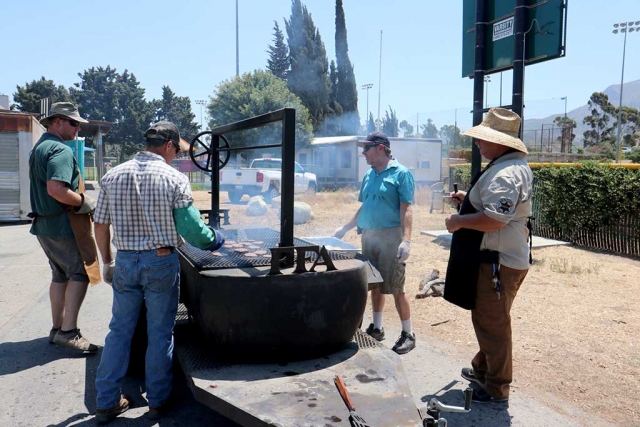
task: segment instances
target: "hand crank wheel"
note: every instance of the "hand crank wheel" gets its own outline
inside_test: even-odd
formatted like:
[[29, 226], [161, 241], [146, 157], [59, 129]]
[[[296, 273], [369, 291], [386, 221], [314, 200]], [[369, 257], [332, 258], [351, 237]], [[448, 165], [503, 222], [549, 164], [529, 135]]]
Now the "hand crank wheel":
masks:
[[[211, 131], [204, 131], [195, 136], [190, 144], [189, 155], [196, 167], [204, 171], [212, 172], [211, 158], [213, 154], [213, 151], [211, 147], [212, 133]], [[227, 151], [219, 153], [219, 169], [221, 169], [228, 163], [230, 156], [230, 151]], [[220, 134], [220, 140], [218, 148], [230, 148], [229, 143], [224, 135]], [[202, 160], [206, 160], [204, 166], [200, 163]]]

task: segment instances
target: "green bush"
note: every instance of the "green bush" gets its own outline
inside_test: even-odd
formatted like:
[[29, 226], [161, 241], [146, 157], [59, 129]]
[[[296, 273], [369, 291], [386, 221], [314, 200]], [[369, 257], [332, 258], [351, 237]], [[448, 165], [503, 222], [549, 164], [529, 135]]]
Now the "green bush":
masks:
[[570, 236], [576, 233], [594, 231], [603, 226], [614, 225], [625, 215], [637, 215], [640, 210], [640, 174], [638, 170], [622, 168], [614, 168], [594, 162], [584, 162], [578, 167], [560, 167], [548, 166], [534, 169], [534, 200], [536, 221], [540, 221], [553, 229], [562, 229], [566, 235]]
[[[594, 231], [603, 226], [614, 225], [622, 218], [628, 215], [640, 215], [640, 171], [622, 167], [615, 167], [592, 161], [569, 166], [537, 165], [532, 166], [534, 177], [534, 216], [538, 225], [562, 231], [562, 235], [568, 238], [578, 233]], [[452, 166], [451, 171], [452, 182], [458, 183], [460, 190], [468, 190], [470, 183], [470, 164]]]

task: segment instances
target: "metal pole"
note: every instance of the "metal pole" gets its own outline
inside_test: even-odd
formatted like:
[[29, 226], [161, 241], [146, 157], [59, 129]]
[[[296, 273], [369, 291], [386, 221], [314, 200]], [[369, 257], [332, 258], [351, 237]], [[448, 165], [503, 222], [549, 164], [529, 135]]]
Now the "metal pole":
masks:
[[565, 109], [564, 116], [566, 120], [567, 117], [567, 96], [564, 97], [565, 103]]
[[236, 77], [240, 76], [239, 75], [239, 27], [238, 6], [238, 0], [236, 0]]
[[[481, 125], [483, 118], [483, 107], [484, 77], [485, 63], [484, 59], [485, 53], [485, 39], [487, 26], [486, 17], [486, 12], [487, 0], [476, 0], [475, 47], [474, 85], [473, 110], [473, 126]], [[471, 176], [474, 177], [480, 172], [481, 166], [481, 157], [479, 149], [476, 144], [472, 144]]]
[[624, 71], [625, 61], [626, 47], [626, 43], [627, 31], [625, 31], [624, 34], [623, 52], [622, 67], [621, 80], [620, 97], [618, 117], [617, 147], [616, 154], [616, 163], [620, 163], [621, 159], [621, 134], [622, 124], [621, 120], [622, 116], [622, 107], [623, 93]]
[[502, 80], [503, 76], [501, 75], [503, 74], [501, 71], [500, 76], [500, 107], [502, 107], [502, 95], [503, 85]]
[[378, 102], [377, 121], [376, 126], [376, 130], [380, 131], [380, 114], [381, 92], [381, 79], [382, 57], [382, 36], [383, 32], [381, 29], [380, 34], [380, 49], [379, 56], [380, 54], [379, 65], [379, 85]]
[[525, 34], [527, 18], [527, 0], [516, 0], [515, 8], [514, 29], [514, 40], [513, 81], [512, 102], [512, 110], [521, 117], [521, 128], [519, 134], [522, 137], [524, 125], [523, 108], [524, 92], [524, 78], [526, 53], [525, 38]]

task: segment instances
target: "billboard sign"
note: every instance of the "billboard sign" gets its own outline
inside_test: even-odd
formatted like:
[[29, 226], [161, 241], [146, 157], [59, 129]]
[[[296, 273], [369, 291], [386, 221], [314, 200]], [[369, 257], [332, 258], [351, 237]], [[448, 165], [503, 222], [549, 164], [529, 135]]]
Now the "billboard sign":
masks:
[[[527, 29], [531, 29], [525, 36], [525, 65], [541, 62], [560, 57], [565, 56], [565, 36], [566, 0], [527, 0], [528, 12]], [[513, 61], [515, 32], [514, 28], [515, 0], [485, 0], [487, 4], [486, 8], [488, 25], [485, 43], [485, 75], [507, 70], [512, 68]], [[473, 77], [475, 66], [475, 26], [476, 0], [463, 0], [463, 44], [462, 77]]]

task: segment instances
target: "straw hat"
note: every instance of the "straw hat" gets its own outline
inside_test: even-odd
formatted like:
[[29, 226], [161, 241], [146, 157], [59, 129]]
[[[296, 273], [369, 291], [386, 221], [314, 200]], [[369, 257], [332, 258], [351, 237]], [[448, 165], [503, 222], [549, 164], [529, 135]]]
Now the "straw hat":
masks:
[[69, 119], [74, 120], [81, 123], [87, 123], [89, 122], [80, 116], [77, 107], [73, 103], [69, 102], [59, 102], [51, 105], [48, 116], [41, 119], [40, 122], [43, 126], [47, 127], [52, 119], [56, 117], [63, 117]]
[[520, 116], [512, 111], [502, 108], [491, 108], [480, 125], [470, 128], [462, 134], [474, 138], [509, 147], [528, 154], [528, 150], [524, 144], [518, 137], [521, 121]]

